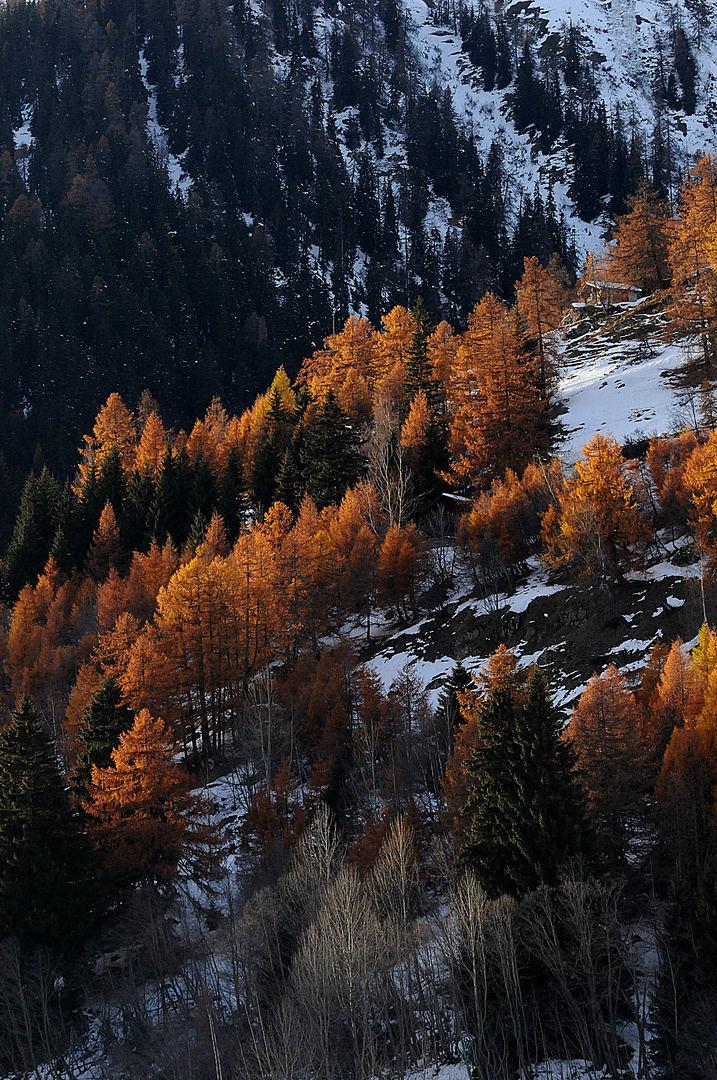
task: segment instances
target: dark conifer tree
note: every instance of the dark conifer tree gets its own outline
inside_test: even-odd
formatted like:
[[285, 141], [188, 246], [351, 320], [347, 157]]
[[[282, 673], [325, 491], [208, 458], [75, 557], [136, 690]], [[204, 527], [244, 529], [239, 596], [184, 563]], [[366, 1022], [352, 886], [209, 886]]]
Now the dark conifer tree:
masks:
[[452, 752], [455, 733], [462, 723], [464, 718], [462, 713], [458, 695], [475, 686], [472, 678], [461, 661], [459, 659], [454, 665], [450, 674], [445, 681], [438, 701], [438, 715], [443, 721], [449, 736], [449, 742], [448, 753]]
[[155, 487], [149, 514], [152, 536], [161, 547], [170, 536], [178, 551], [184, 547], [191, 524], [189, 513], [189, 501], [191, 493], [192, 471], [186, 447], [182, 447], [175, 458], [169, 448], [166, 452]]
[[650, 1024], [652, 1035], [650, 1042], [650, 1060], [654, 1076], [660, 1080], [695, 1080], [699, 1074], [689, 1065], [685, 1036], [698, 977], [698, 968], [695, 935], [697, 920], [697, 902], [694, 890], [680, 873], [676, 872], [671, 880], [663, 917], [663, 927], [658, 940], [659, 967], [651, 1005]]
[[277, 481], [281, 465], [281, 461], [276, 442], [271, 432], [265, 432], [255, 452], [250, 484], [255, 504], [263, 513], [275, 502]]
[[71, 778], [71, 788], [76, 799], [85, 802], [88, 796], [87, 787], [91, 779], [92, 767], [105, 768], [111, 764], [111, 752], [118, 746], [121, 735], [131, 727], [133, 720], [133, 712], [122, 703], [122, 691], [117, 679], [111, 676], [101, 684], [84, 712], [78, 734], [78, 755], [76, 767]]
[[416, 394], [423, 389], [430, 405], [434, 408], [438, 405], [439, 387], [437, 382], [433, 377], [432, 363], [428, 355], [428, 340], [433, 328], [430, 323], [429, 315], [422, 298], [418, 296], [412, 312], [415, 322], [415, 330], [406, 354], [405, 407], [406, 413]]
[[469, 760], [467, 768], [475, 783], [468, 805], [471, 818], [463, 858], [492, 896], [507, 893], [521, 895], [544, 884], [555, 885], [561, 869], [576, 859], [594, 859], [594, 839], [587, 815], [585, 798], [575, 770], [575, 757], [571, 744], [561, 737], [562, 719], [550, 701], [545, 674], [537, 667], [532, 668], [524, 693], [514, 687], [500, 686], [492, 690], [480, 708], [480, 743]]
[[10, 595], [14, 597], [26, 582], [34, 583], [46, 564], [59, 522], [62, 503], [62, 493], [57, 480], [44, 465], [39, 475], [30, 474], [24, 487], [18, 515], [7, 554], [5, 571]]
[[243, 469], [240, 455], [236, 447], [232, 447], [229, 453], [226, 467], [220, 479], [217, 507], [223, 519], [229, 542], [235, 541], [240, 531], [247, 506]]
[[122, 515], [119, 521], [120, 539], [125, 550], [147, 552], [152, 533], [150, 513], [154, 497], [155, 483], [148, 470], [133, 472], [128, 485], [127, 496], [123, 505]]
[[277, 478], [276, 496], [277, 500], [285, 504], [292, 512], [296, 516], [299, 510], [306, 488], [301, 471], [297, 453], [292, 442], [292, 446], [287, 449]]
[[197, 508], [190, 528], [187, 540], [187, 545], [192, 555], [196, 554], [198, 548], [204, 541], [207, 531], [209, 523], [202, 510]]
[[361, 464], [358, 448], [360, 440], [351, 427], [347, 417], [331, 389], [322, 403], [314, 420], [306, 432], [301, 463], [307, 491], [319, 509], [340, 502], [349, 487], [355, 485], [360, 473]]
[[66, 783], [60, 771], [54, 742], [29, 698], [23, 698], [12, 716], [10, 726], [0, 734], [0, 937], [15, 936], [24, 949], [47, 948], [56, 953], [65, 953], [81, 942], [89, 927], [90, 912], [87, 852], [78, 817], [71, 807]]
[[193, 522], [197, 513], [201, 512], [206, 522], [210, 521], [218, 500], [218, 485], [209, 460], [206, 455], [200, 453], [191, 465], [191, 485], [188, 500], [188, 512]]

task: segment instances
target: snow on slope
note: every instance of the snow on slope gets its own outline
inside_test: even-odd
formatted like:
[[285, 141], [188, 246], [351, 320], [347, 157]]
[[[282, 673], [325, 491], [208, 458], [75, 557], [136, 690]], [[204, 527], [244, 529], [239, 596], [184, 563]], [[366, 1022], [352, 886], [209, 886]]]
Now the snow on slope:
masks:
[[[561, 35], [571, 23], [580, 30], [592, 47], [591, 55], [598, 92], [613, 116], [618, 106], [624, 123], [645, 147], [651, 143], [656, 119], [653, 88], [659, 62], [659, 47], [668, 50], [675, 24], [685, 26], [692, 42], [700, 41], [701, 47], [694, 51], [698, 66], [698, 106], [695, 114], [689, 117], [678, 111], [665, 110], [665, 134], [675, 168], [684, 175], [695, 155], [717, 148], [717, 42], [713, 29], [699, 30], [685, 0], [616, 0], [606, 3], [594, 0], [522, 0], [503, 9], [504, 14], [541, 27], [544, 42], [551, 35]], [[546, 155], [532, 145], [529, 134], [517, 132], [508, 115], [507, 91], [487, 93], [482, 87], [480, 77], [461, 50], [461, 39], [448, 28], [433, 22], [430, 6], [423, 0], [405, 0], [414, 28], [414, 47], [428, 78], [449, 89], [457, 115], [472, 132], [483, 156], [495, 140], [502, 148], [508, 173], [517, 193], [532, 194], [536, 183], [545, 191], [551, 184], [557, 208], [564, 212], [568, 225], [574, 229], [578, 253], [599, 248], [609, 220], [586, 223], [579, 218], [567, 193], [571, 178], [566, 150], [559, 148]]]
[[[624, 305], [610, 317], [602, 317], [596, 325], [590, 323], [584, 333], [579, 326], [565, 335], [562, 349], [558, 395], [566, 411], [561, 418], [567, 437], [560, 454], [568, 464], [581, 457], [582, 447], [595, 433], [611, 435], [621, 443], [676, 430], [694, 422], [694, 391], [676, 386], [676, 374], [685, 361], [685, 347], [678, 343], [666, 344], [662, 337], [661, 313], [655, 312], [649, 299], [635, 305]], [[573, 312], [579, 318], [578, 307]]]

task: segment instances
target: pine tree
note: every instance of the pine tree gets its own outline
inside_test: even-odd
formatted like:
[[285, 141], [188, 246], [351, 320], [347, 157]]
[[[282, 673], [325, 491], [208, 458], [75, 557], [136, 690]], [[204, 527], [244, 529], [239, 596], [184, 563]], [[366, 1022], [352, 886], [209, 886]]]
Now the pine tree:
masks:
[[115, 677], [110, 675], [98, 688], [84, 712], [78, 734], [78, 753], [77, 764], [71, 779], [71, 785], [75, 798], [85, 802], [88, 797], [87, 789], [91, 779], [93, 765], [103, 769], [110, 765], [112, 752], [117, 747], [121, 735], [131, 726], [133, 719], [132, 711], [122, 703], [122, 690]]
[[561, 738], [561, 718], [549, 699], [545, 675], [536, 667], [532, 668], [523, 694], [514, 682], [497, 683], [477, 707], [480, 742], [468, 760], [467, 769], [474, 782], [466, 809], [469, 815], [468, 840], [462, 855], [464, 864], [475, 872], [489, 895], [508, 893], [520, 895], [543, 884], [554, 885], [561, 869], [573, 859], [592, 859], [594, 846], [583, 795], [575, 770], [575, 755], [569, 742]]
[[10, 726], [0, 734], [0, 937], [15, 936], [26, 949], [45, 947], [62, 954], [81, 941], [89, 926], [89, 886], [87, 878], [88, 856], [77, 815], [71, 808], [66, 785], [59, 768], [54, 742], [29, 699], [24, 697], [12, 715]]

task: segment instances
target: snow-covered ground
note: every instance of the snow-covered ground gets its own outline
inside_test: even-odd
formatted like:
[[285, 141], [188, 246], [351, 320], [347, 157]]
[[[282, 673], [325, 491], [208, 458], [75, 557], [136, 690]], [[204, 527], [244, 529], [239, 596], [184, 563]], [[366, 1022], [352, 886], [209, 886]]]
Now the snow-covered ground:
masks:
[[[148, 63], [143, 48], [140, 52], [140, 72], [143, 84], [147, 93], [148, 109], [146, 127], [148, 140], [154, 147], [159, 162], [166, 168], [171, 190], [186, 198], [191, 187], [192, 179], [185, 169], [183, 159], [185, 155], [176, 155], [170, 152], [168, 146], [168, 134], [158, 120], [157, 89], [148, 82]], [[180, 70], [183, 63], [183, 46], [180, 45]]]
[[[675, 375], [686, 359], [685, 348], [679, 343], [665, 344], [660, 323], [654, 312], [626, 306], [625, 312], [618, 311], [596, 328], [575, 339], [563, 341], [559, 365], [560, 378], [557, 395], [566, 410], [561, 420], [568, 436], [560, 454], [570, 463], [580, 458], [583, 446], [594, 434], [611, 435], [620, 443], [678, 430], [694, 422], [698, 405], [694, 390], [677, 388]], [[627, 333], [616, 328], [612, 333], [609, 322], [615, 323], [622, 317], [632, 320]]]
[[[512, 6], [509, 14], [528, 25], [545, 41], [551, 36], [564, 34], [571, 24], [578, 29], [589, 46], [597, 88], [613, 119], [618, 109], [626, 129], [646, 145], [652, 138], [656, 120], [654, 88], [661, 51], [668, 56], [675, 25], [684, 26], [691, 42], [702, 46], [695, 50], [698, 69], [698, 108], [692, 117], [666, 109], [664, 138], [669, 140], [672, 160], [684, 174], [695, 155], [717, 148], [717, 132], [713, 122], [717, 114], [717, 56], [712, 28], [698, 28], [686, 0], [616, 0], [612, 4], [594, 0], [528, 0]], [[571, 180], [566, 150], [558, 148], [546, 155], [533, 146], [528, 133], [518, 133], [508, 115], [508, 91], [485, 92], [479, 76], [461, 49], [461, 39], [448, 28], [435, 23], [426, 0], [405, 0], [414, 28], [414, 46], [427, 76], [450, 90], [456, 114], [471, 131], [484, 156], [493, 142], [499, 143], [515, 193], [532, 194], [537, 183], [544, 194], [551, 185], [558, 211], [564, 211], [568, 225], [574, 230], [578, 253], [600, 249], [608, 219], [587, 223], [577, 217], [567, 191]]]

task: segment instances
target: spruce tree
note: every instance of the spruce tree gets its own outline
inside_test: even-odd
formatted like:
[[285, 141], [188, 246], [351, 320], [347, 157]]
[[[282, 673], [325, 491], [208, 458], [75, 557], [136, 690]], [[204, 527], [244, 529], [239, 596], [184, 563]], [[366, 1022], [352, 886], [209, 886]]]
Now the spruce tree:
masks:
[[414, 397], [421, 390], [425, 391], [428, 402], [434, 410], [438, 406], [439, 386], [433, 375], [433, 366], [428, 354], [428, 339], [432, 330], [428, 313], [421, 296], [416, 301], [412, 312], [415, 323], [414, 333], [406, 354], [406, 377], [404, 386], [405, 400], [405, 408], [407, 412]]
[[61, 490], [57, 481], [44, 465], [39, 475], [31, 473], [28, 477], [23, 490], [18, 514], [6, 558], [6, 575], [10, 595], [14, 597], [27, 582], [34, 583], [43, 570], [59, 523], [62, 500]]
[[218, 485], [208, 457], [202, 453], [191, 463], [191, 483], [188, 502], [188, 509], [192, 523], [198, 512], [202, 514], [206, 522], [210, 521], [218, 500]]
[[351, 427], [347, 416], [339, 404], [332, 390], [329, 390], [313, 422], [306, 432], [301, 464], [306, 483], [306, 489], [319, 510], [339, 503], [348, 489], [357, 482], [360, 472], [359, 439]]
[[471, 819], [463, 858], [465, 865], [474, 870], [487, 892], [493, 896], [505, 893], [521, 895], [543, 884], [554, 885], [562, 868], [573, 859], [593, 859], [594, 841], [586, 810], [585, 799], [575, 771], [575, 758], [571, 745], [561, 737], [560, 715], [550, 702], [544, 673], [534, 666], [523, 693], [514, 685], [504, 683], [493, 688], [479, 708], [480, 742], [466, 766], [475, 783], [467, 805]]
[[78, 497], [72, 488], [71, 481], [67, 481], [62, 493], [57, 526], [53, 539], [50, 553], [53, 557], [59, 569], [69, 577], [75, 569], [80, 569], [85, 556], [82, 547], [84, 536], [82, 516]]
[[123, 733], [128, 730], [133, 721], [133, 713], [122, 701], [122, 690], [115, 676], [110, 676], [101, 685], [84, 711], [78, 735], [79, 750], [77, 764], [71, 779], [71, 785], [74, 797], [83, 802], [88, 798], [87, 786], [91, 779], [93, 765], [103, 769], [110, 765], [112, 751], [116, 748]]
[[187, 544], [192, 554], [196, 553], [197, 549], [203, 542], [205, 538], [209, 524], [201, 509], [197, 509], [189, 532]]
[[276, 495], [277, 500], [285, 504], [292, 512], [295, 517], [298, 513], [305, 490], [305, 486], [302, 476], [297, 456], [294, 450], [293, 445], [287, 449], [277, 478]]
[[70, 805], [67, 787], [59, 767], [54, 741], [29, 699], [24, 697], [13, 714], [9, 727], [0, 734], [0, 938], [14, 935], [25, 949], [45, 947], [59, 954], [66, 953], [81, 941], [89, 926], [87, 852], [78, 817]]
[[444, 683], [438, 702], [438, 717], [443, 720], [447, 734], [448, 752], [451, 754], [456, 731], [463, 721], [463, 717], [458, 696], [474, 685], [472, 678], [461, 661], [459, 659], [454, 665], [450, 674]]
[[122, 515], [119, 521], [120, 537], [125, 550], [147, 552], [151, 538], [152, 524], [150, 515], [155, 489], [155, 483], [148, 469], [143, 469], [132, 474], [129, 482]]
[[651, 1005], [649, 1026], [652, 1036], [649, 1045], [650, 1063], [656, 1080], [695, 1080], [698, 1074], [687, 1061], [685, 1033], [698, 979], [698, 966], [695, 933], [697, 922], [697, 901], [694, 890], [680, 873], [676, 872], [672, 877], [664, 910], [662, 930], [658, 937], [659, 966]]
[[239, 534], [243, 521], [247, 505], [244, 476], [240, 454], [236, 447], [232, 447], [229, 453], [226, 466], [220, 480], [218, 499], [218, 509], [224, 522], [229, 541], [234, 542]]
[[155, 487], [149, 514], [151, 534], [159, 545], [163, 546], [169, 535], [179, 551], [184, 547], [191, 524], [188, 508], [192, 477], [191, 466], [186, 447], [182, 447], [175, 458], [169, 448], [165, 455]]

